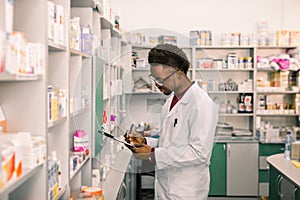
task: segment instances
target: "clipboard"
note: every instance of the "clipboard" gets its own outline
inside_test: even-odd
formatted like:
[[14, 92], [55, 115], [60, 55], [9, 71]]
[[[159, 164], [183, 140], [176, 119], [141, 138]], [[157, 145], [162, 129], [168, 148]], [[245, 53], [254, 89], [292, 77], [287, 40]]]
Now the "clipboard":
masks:
[[97, 132], [107, 137], [119, 142], [124, 144], [126, 147], [130, 148], [134, 148], [134, 146], [133, 146], [129, 143], [125, 141], [121, 140], [106, 132], [101, 130], [97, 130], [99, 131]]

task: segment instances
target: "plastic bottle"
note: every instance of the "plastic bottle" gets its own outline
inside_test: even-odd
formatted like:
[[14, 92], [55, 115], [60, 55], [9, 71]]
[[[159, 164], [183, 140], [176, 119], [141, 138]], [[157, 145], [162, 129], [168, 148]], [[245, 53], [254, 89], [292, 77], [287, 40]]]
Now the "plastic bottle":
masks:
[[287, 131], [286, 137], [285, 140], [285, 146], [284, 157], [286, 160], [290, 160], [291, 148], [291, 143], [293, 142], [292, 133], [291, 131]]

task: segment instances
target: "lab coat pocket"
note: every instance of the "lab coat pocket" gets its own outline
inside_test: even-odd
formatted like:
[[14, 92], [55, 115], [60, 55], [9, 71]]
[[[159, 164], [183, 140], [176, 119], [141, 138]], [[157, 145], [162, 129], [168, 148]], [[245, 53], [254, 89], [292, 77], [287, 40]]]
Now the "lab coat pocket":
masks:
[[169, 173], [168, 181], [168, 187], [169, 195], [172, 196], [181, 198], [190, 197], [194, 197], [199, 194], [201, 186], [200, 184], [201, 180], [201, 172], [197, 169], [192, 166], [190, 167], [183, 168], [172, 170], [172, 173]]

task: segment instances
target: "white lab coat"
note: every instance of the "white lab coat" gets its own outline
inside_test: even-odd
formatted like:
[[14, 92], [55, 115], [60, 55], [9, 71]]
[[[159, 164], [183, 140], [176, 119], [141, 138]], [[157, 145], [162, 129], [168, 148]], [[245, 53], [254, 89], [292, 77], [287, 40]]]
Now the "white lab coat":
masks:
[[218, 116], [217, 113], [217, 108], [215, 104], [207, 94], [195, 82], [186, 92], [182, 98], [177, 103], [169, 113], [169, 110], [173, 95], [168, 99], [163, 107], [162, 112], [163, 125], [161, 134], [159, 139], [147, 139], [147, 143], [153, 147], [156, 147], [155, 152], [156, 165], [155, 180], [155, 200], [203, 200], [207, 199], [209, 188], [210, 179], [209, 170], [210, 158], [213, 145], [215, 130]]

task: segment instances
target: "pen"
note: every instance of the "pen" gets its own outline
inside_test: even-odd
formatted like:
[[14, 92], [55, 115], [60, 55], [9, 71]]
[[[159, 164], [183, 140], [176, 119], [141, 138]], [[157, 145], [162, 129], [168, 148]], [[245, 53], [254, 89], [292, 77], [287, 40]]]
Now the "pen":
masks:
[[131, 133], [134, 127], [134, 123], [132, 123], [130, 127], [129, 133]]
[[129, 132], [127, 132], [126, 137], [128, 138], [130, 133], [131, 133], [134, 127], [134, 123], [132, 123], [130, 127]]

